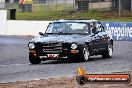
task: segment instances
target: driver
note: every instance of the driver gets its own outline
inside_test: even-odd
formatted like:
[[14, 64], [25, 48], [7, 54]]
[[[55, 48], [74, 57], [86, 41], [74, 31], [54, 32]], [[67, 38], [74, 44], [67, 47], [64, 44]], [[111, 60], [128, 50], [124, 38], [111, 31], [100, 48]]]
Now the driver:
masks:
[[64, 23], [63, 26], [63, 32], [68, 33], [70, 33], [72, 29], [71, 28], [68, 24]]
[[83, 33], [89, 33], [88, 28], [88, 26], [84, 26], [83, 29]]

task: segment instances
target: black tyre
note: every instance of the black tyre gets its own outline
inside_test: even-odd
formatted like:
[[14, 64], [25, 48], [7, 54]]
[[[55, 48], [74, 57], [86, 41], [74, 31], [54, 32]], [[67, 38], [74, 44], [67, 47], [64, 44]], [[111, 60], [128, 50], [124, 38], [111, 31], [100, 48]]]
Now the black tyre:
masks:
[[89, 49], [86, 45], [83, 47], [82, 54], [82, 61], [86, 61], [85, 62], [89, 60], [90, 52], [89, 54]]
[[30, 63], [33, 64], [40, 64], [41, 63], [41, 59], [39, 58], [29, 58]]
[[111, 44], [109, 44], [106, 49], [106, 53], [105, 51], [102, 55], [102, 58], [111, 58], [113, 54], [113, 45]]

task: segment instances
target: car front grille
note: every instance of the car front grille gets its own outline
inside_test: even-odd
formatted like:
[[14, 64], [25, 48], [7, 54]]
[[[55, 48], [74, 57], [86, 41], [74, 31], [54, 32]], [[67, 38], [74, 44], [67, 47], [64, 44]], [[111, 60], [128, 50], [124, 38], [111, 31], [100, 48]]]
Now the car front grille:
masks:
[[43, 43], [43, 51], [47, 53], [58, 53], [62, 52], [62, 43]]

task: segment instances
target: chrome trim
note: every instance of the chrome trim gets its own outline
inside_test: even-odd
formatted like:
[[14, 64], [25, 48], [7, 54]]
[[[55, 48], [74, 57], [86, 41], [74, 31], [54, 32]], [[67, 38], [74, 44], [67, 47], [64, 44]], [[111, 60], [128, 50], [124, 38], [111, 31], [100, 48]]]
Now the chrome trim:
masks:
[[[48, 57], [46, 56], [39, 56], [41, 59], [46, 58]], [[58, 57], [60, 58], [67, 59], [69, 57], [65, 56], [63, 57]]]

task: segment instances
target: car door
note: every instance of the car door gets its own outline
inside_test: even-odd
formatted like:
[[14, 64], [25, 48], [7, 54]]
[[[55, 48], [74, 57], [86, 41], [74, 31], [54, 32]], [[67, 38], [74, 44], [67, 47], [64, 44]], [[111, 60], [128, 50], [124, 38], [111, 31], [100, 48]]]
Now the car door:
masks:
[[101, 49], [106, 48], [104, 46], [106, 45], [107, 41], [108, 40], [107, 35], [102, 24], [100, 23], [102, 22], [97, 22], [96, 24], [97, 34], [98, 38], [99, 36], [99, 44], [98, 48]]
[[[96, 22], [93, 22], [90, 29], [91, 29], [91, 47], [93, 51], [98, 51], [100, 49], [101, 37], [98, 35], [96, 26]], [[93, 32], [93, 30], [94, 30], [94, 31]]]

